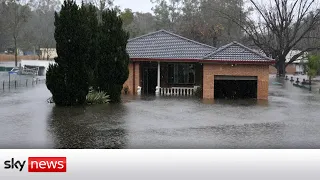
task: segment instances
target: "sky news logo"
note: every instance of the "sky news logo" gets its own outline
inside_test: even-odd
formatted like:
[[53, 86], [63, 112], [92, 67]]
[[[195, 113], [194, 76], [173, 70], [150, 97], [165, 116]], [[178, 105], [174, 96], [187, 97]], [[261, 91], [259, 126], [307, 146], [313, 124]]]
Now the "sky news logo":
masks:
[[12, 158], [9, 160], [4, 161], [4, 169], [12, 169], [21, 172], [25, 169], [25, 166], [28, 166], [28, 172], [66, 172], [67, 165], [66, 158], [67, 157], [29, 157], [28, 160], [28, 164], [26, 160], [22, 161]]

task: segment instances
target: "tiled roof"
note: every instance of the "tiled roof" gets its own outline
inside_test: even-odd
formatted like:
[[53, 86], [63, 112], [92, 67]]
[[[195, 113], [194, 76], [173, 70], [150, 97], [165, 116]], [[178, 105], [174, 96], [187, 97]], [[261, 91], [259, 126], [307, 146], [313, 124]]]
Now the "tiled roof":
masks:
[[213, 61], [230, 61], [255, 62], [267, 62], [274, 61], [274, 60], [260, 53], [241, 44], [237, 42], [233, 42], [229, 44], [228, 44], [217, 49], [217, 50], [210, 54], [204, 57], [204, 60]]
[[129, 40], [127, 46], [127, 51], [130, 57], [131, 58], [135, 58], [158, 59], [200, 59], [216, 50], [214, 47], [194, 41], [178, 35], [164, 30], [154, 32], [135, 38]]

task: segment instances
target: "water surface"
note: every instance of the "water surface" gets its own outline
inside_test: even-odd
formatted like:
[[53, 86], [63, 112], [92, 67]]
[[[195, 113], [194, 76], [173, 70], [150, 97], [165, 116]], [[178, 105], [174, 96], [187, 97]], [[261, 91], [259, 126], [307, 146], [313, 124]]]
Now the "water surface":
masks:
[[[269, 101], [243, 100], [232, 101], [228, 100], [211, 101], [206, 102], [196, 98], [160, 97], [123, 97], [123, 103], [115, 105], [104, 105], [67, 108], [59, 108], [45, 102], [51, 95], [44, 83], [33, 87], [15, 89], [0, 91], [0, 148], [320, 148], [320, 94], [316, 92], [310, 93], [306, 90], [295, 87], [289, 82], [284, 82], [271, 77], [269, 97]], [[283, 85], [273, 84], [276, 80], [285, 84]]]

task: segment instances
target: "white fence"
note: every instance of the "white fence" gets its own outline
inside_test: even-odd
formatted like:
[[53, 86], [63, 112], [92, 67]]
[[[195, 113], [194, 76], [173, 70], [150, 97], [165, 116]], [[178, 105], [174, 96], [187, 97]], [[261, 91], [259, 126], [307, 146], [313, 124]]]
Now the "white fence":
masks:
[[160, 95], [165, 96], [191, 96], [195, 95], [196, 88], [179, 87], [174, 87], [170, 88], [160, 88]]
[[22, 68], [22, 74], [25, 75], [36, 75], [37, 76], [39, 72], [39, 67], [29, 68], [25, 66]]

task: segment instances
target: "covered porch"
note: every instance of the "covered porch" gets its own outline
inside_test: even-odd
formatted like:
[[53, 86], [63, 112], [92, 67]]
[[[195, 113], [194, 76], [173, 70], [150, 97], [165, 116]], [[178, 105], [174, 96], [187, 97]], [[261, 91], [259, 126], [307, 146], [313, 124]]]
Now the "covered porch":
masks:
[[197, 88], [201, 87], [202, 85], [203, 68], [201, 63], [195, 62], [171, 62], [149, 61], [139, 62], [140, 66], [140, 78], [141, 80], [139, 85], [141, 88], [141, 94], [151, 95], [150, 94], [167, 96], [169, 95], [186, 96], [190, 96], [194, 95]]
[[135, 38], [129, 40], [127, 47], [127, 51], [130, 57], [130, 61], [129, 70], [130, 74], [128, 80], [125, 85], [130, 92], [130, 94], [135, 94], [139, 95], [143, 94], [152, 95], [161, 95], [165, 96], [169, 95], [190, 96], [194, 95], [197, 88], [202, 86], [203, 68], [203, 64], [199, 62], [204, 56], [213, 52], [217, 48], [204, 44], [200, 43], [178, 35], [164, 30], [154, 32]]

